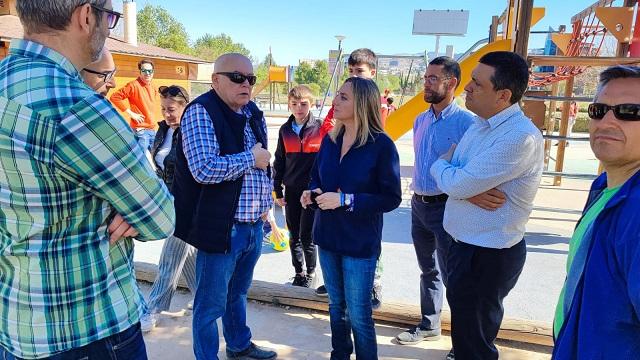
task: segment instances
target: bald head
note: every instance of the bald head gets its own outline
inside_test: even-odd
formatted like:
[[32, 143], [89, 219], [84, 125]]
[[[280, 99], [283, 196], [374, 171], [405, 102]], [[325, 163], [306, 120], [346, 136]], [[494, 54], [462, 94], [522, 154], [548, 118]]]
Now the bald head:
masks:
[[246, 56], [236, 53], [229, 53], [220, 56], [216, 61], [214, 65], [214, 72], [212, 75], [212, 86], [214, 90], [227, 105], [234, 111], [238, 111], [250, 101], [252, 86], [245, 76], [253, 76], [253, 67], [250, 60]]
[[104, 47], [100, 57], [97, 61], [86, 66], [81, 73], [82, 76], [85, 83], [101, 95], [106, 96], [111, 89], [115, 88], [115, 75], [116, 67], [112, 55], [109, 50]]
[[233, 72], [235, 68], [239, 66], [248, 67], [253, 71], [252, 65], [250, 59], [243, 55], [238, 53], [229, 53], [219, 56], [216, 60], [214, 66], [214, 73], [221, 72]]

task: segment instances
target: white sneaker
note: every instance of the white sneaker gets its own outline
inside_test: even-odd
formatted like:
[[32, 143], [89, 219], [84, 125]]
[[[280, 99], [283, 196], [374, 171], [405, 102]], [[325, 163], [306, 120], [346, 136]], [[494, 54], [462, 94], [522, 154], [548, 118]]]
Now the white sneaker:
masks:
[[141, 317], [140, 321], [141, 325], [141, 330], [143, 333], [147, 333], [151, 331], [156, 326], [158, 319], [158, 314], [145, 314]]

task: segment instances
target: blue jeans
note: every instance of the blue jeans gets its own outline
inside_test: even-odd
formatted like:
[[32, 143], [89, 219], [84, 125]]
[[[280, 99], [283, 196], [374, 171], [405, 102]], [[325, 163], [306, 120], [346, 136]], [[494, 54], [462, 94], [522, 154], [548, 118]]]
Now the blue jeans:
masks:
[[428, 330], [441, 329], [440, 316], [443, 304], [444, 292], [443, 284], [447, 287], [447, 255], [453, 239], [443, 228], [443, 219], [446, 201], [425, 203], [415, 196], [412, 199], [412, 220], [411, 233], [421, 274], [420, 279], [420, 300], [422, 320], [419, 326], [423, 329]]
[[[119, 333], [93, 342], [87, 345], [62, 352], [46, 358], [41, 358], [44, 360], [76, 360], [80, 359], [95, 360], [147, 360], [146, 349], [139, 323], [137, 324]], [[16, 357], [0, 346], [0, 360], [20, 360], [20, 358]]]
[[216, 320], [222, 316], [223, 333], [226, 343], [227, 350], [238, 352], [242, 351], [250, 346], [251, 332], [246, 323], [246, 315], [247, 293], [252, 281], [254, 268], [260, 256], [263, 236], [263, 222], [260, 220], [252, 224], [248, 223], [237, 223], [233, 225], [230, 236], [231, 248], [227, 254], [198, 251], [196, 262], [196, 274], [197, 288], [194, 299], [193, 320], [193, 344], [195, 356], [197, 360], [212, 359], [218, 359], [217, 355], [219, 348], [219, 334]]
[[320, 263], [329, 299], [330, 324], [332, 335], [332, 345], [331, 360], [349, 360], [354, 347], [351, 337], [352, 331], [355, 344], [356, 359], [362, 360], [377, 359], [377, 345], [374, 321], [372, 317], [371, 294], [377, 258], [357, 258], [345, 256], [319, 248]]
[[155, 138], [156, 133], [154, 130], [148, 129], [138, 129], [134, 130], [139, 145], [146, 151], [150, 151], [152, 145]]

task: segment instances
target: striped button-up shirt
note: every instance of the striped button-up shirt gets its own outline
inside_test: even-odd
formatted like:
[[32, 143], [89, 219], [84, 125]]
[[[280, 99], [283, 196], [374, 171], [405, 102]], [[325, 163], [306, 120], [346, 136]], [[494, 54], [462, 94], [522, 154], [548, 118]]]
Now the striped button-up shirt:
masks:
[[107, 228], [114, 214], [119, 213], [138, 231], [140, 240], [162, 239], [172, 234], [175, 218], [171, 195], [157, 178], [136, 142], [129, 126], [105, 98], [95, 93], [83, 83], [76, 68], [62, 55], [35, 42], [13, 40], [9, 56], [0, 63], [0, 345], [18, 357], [32, 359], [44, 357], [78, 347], [125, 330], [138, 322], [143, 300], [133, 273], [133, 241], [125, 238], [110, 246]]
[[[183, 149], [191, 174], [197, 182], [204, 184], [215, 184], [224, 181], [231, 181], [243, 176], [242, 186], [238, 206], [233, 219], [240, 222], [256, 222], [260, 216], [269, 210], [272, 204], [271, 188], [271, 182], [265, 170], [255, 168], [255, 159], [251, 150], [257, 141], [249, 124], [251, 113], [247, 106], [240, 109], [247, 119], [244, 131], [244, 152], [224, 156], [220, 156], [220, 147], [216, 137], [212, 120], [204, 107], [199, 104], [195, 104], [187, 109], [181, 122], [181, 128], [183, 139]], [[266, 122], [263, 118], [262, 122], [263, 130], [266, 134]]]
[[[491, 248], [508, 248], [518, 243], [524, 236], [526, 224], [533, 207], [533, 202], [538, 189], [543, 167], [543, 139], [541, 133], [521, 110], [517, 103], [486, 120], [480, 119], [467, 130], [457, 147], [450, 162], [440, 159], [435, 162], [430, 171], [440, 189], [449, 195], [446, 205], [443, 223], [445, 230], [456, 239], [474, 245]], [[485, 210], [465, 200], [495, 187], [506, 195], [505, 205], [494, 211]]]

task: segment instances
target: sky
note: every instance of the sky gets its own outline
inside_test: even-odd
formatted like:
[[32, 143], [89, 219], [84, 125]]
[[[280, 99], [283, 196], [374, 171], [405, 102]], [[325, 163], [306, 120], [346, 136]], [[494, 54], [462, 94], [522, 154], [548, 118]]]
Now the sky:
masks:
[[[236, 0], [232, 1], [172, 0], [136, 0], [138, 10], [146, 4], [159, 5], [170, 11], [174, 17], [184, 25], [192, 41], [206, 33], [216, 34], [225, 33], [235, 41], [243, 43], [253, 57], [261, 61], [268, 54], [270, 46], [275, 61], [280, 65], [297, 65], [300, 59], [326, 59], [330, 49], [337, 49], [338, 43], [334, 36], [339, 35], [347, 36], [341, 46], [347, 53], [356, 48], [367, 47], [379, 54], [414, 54], [435, 50], [435, 36], [412, 35], [412, 27], [414, 10], [470, 10], [467, 34], [463, 37], [440, 37], [440, 54], [444, 53], [446, 45], [453, 45], [456, 53], [461, 53], [477, 41], [487, 37], [492, 15], [501, 15], [508, 4], [508, 0], [458, 0], [436, 1], [399, 0], [391, 1], [370, 0], [361, 2], [346, 0], [304, 1], [284, 1], [280, 0], [262, 1]], [[570, 18], [596, 1], [594, 0], [535, 0], [534, 7], [546, 7], [546, 15], [532, 30], [544, 31], [550, 26], [556, 29], [561, 24], [565, 24], [570, 32]], [[545, 35], [532, 34], [530, 38], [529, 48], [544, 47]], [[114, 0], [114, 8], [121, 8], [121, 1]], [[614, 5], [620, 6], [621, 0], [617, 0]]]

